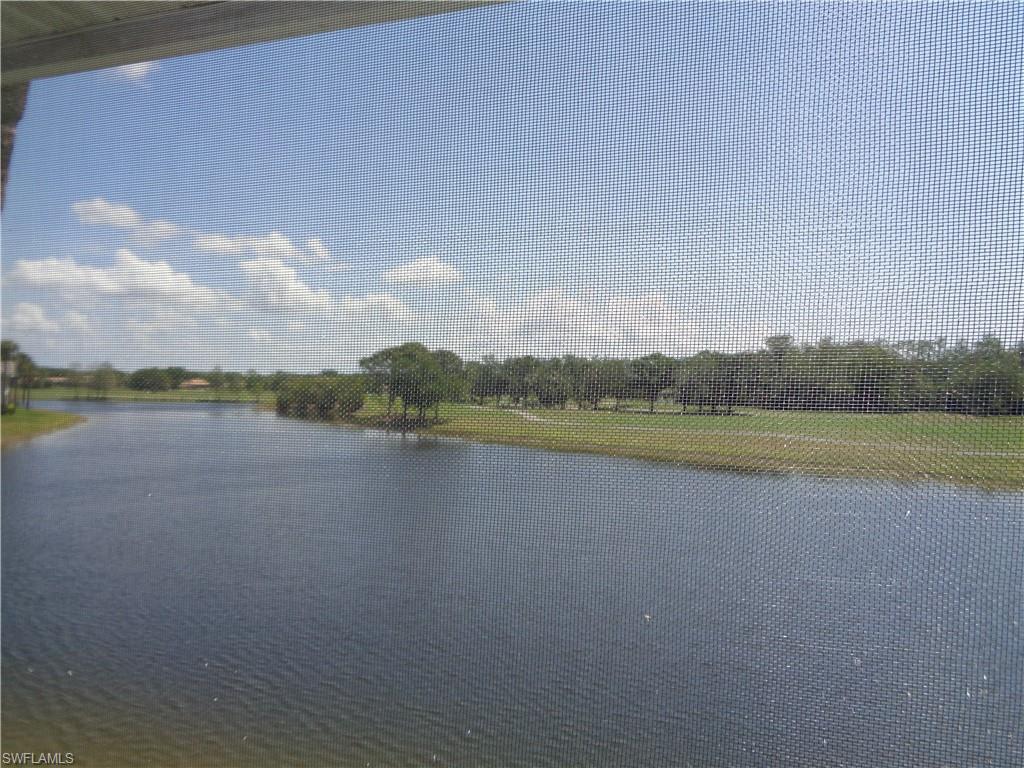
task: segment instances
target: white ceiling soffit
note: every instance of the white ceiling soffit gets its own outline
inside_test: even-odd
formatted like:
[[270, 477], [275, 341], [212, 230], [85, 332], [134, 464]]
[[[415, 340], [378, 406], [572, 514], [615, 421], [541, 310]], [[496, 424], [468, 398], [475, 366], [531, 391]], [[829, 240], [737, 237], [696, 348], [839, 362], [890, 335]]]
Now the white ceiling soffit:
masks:
[[45, 77], [116, 66], [370, 24], [388, 22], [494, 4], [495, 0], [376, 2], [28, 2], [6, 0], [0, 4], [0, 24], [2, 28], [2, 84], [7, 85]]

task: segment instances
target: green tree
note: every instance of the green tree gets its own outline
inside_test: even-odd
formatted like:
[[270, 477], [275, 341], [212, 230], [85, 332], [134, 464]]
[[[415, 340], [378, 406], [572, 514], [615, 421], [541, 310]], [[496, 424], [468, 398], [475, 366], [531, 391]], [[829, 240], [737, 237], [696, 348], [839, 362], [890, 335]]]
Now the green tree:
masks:
[[128, 377], [127, 384], [129, 388], [137, 390], [156, 392], [169, 390], [171, 387], [171, 380], [165, 370], [160, 368], [151, 367], [137, 370]]
[[592, 410], [597, 410], [600, 402], [606, 395], [607, 391], [604, 376], [604, 367], [602, 361], [595, 358], [584, 362], [578, 369], [577, 401], [581, 406], [585, 403], [589, 405]]
[[175, 366], [165, 368], [166, 374], [169, 382], [170, 388], [174, 389], [178, 388], [183, 381], [192, 377], [192, 374], [184, 368]]
[[628, 397], [629, 389], [629, 373], [626, 362], [620, 359], [609, 359], [601, 362], [601, 374], [604, 396], [615, 399], [615, 410], [619, 410], [622, 399]]
[[723, 354], [704, 351], [684, 361], [677, 370], [677, 400], [685, 406], [695, 405], [698, 413], [716, 413], [721, 406], [730, 413], [737, 399], [737, 382], [735, 362]]
[[97, 397], [103, 399], [109, 396], [109, 392], [118, 384], [118, 377], [116, 372], [110, 363], [103, 363], [94, 370], [91, 377], [92, 385]]
[[0, 412], [6, 413], [9, 409], [13, 409], [16, 394], [12, 392], [7, 370], [9, 366], [7, 364], [16, 362], [19, 351], [19, 345], [11, 339], [3, 339], [0, 343], [0, 360], [5, 364], [0, 374]]
[[269, 375], [266, 380], [266, 385], [269, 390], [274, 392], [278, 392], [286, 385], [289, 380], [288, 374], [279, 370]]
[[437, 363], [444, 374], [446, 391], [443, 399], [459, 402], [464, 400], [468, 392], [468, 386], [464, 362], [457, 354], [448, 350], [439, 349], [432, 353]]
[[76, 361], [72, 363], [67, 372], [68, 383], [73, 393], [73, 399], [79, 400], [79, 391], [85, 383], [85, 374], [82, 364]]
[[386, 415], [390, 417], [398, 395], [395, 388], [395, 362], [400, 352], [401, 347], [394, 347], [381, 350], [359, 361], [360, 367], [368, 374], [371, 392], [387, 396], [387, 410]]
[[28, 409], [31, 405], [31, 390], [37, 383], [40, 376], [40, 372], [33, 359], [27, 354], [23, 352], [18, 352], [15, 356], [17, 363], [17, 381], [20, 386], [22, 395], [23, 406]]
[[460, 386], [455, 379], [462, 367], [461, 360], [452, 353], [444, 351], [433, 353], [422, 344], [411, 342], [383, 350], [360, 360], [360, 364], [372, 383], [373, 390], [387, 397], [387, 414], [389, 418], [398, 399], [402, 402], [403, 420], [408, 418], [409, 408], [416, 408], [421, 419], [425, 417], [426, 410], [432, 407], [436, 408], [447, 397], [456, 396]]
[[531, 387], [541, 362], [531, 356], [507, 358], [503, 365], [503, 371], [507, 386], [507, 393], [513, 403], [521, 407], [524, 407], [531, 392]]
[[787, 407], [794, 390], [791, 385], [789, 368], [795, 349], [791, 335], [776, 335], [767, 338], [765, 342], [768, 358], [766, 374], [764, 378], [766, 387], [765, 396], [766, 405], [779, 408]]
[[362, 376], [354, 375], [336, 375], [302, 376], [293, 377], [279, 388], [276, 398], [276, 410], [281, 415], [320, 420], [329, 420], [354, 413], [363, 406], [365, 393], [365, 383]]
[[535, 372], [532, 383], [531, 389], [542, 407], [565, 407], [571, 393], [571, 386], [556, 361], [550, 361]]
[[638, 395], [649, 402], [649, 412], [653, 413], [656, 401], [660, 397], [662, 392], [673, 384], [675, 361], [659, 353], [654, 353], [633, 361], [630, 372], [633, 386]]
[[258, 374], [255, 370], [251, 369], [247, 371], [245, 378], [245, 386], [246, 390], [252, 393], [262, 392], [264, 385], [263, 377]]
[[211, 388], [215, 389], [219, 389], [223, 387], [225, 383], [225, 374], [220, 366], [215, 366], [212, 371], [208, 373], [206, 377], [210, 384]]
[[407, 344], [400, 347], [393, 364], [393, 379], [395, 393], [402, 399], [403, 419], [407, 419], [409, 407], [417, 409], [420, 420], [424, 419], [427, 409], [437, 406], [444, 398], [448, 387], [447, 376], [434, 355], [421, 344]]
[[486, 357], [480, 362], [466, 365], [472, 373], [470, 384], [470, 394], [477, 399], [481, 405], [487, 397], [494, 397], [496, 405], [500, 403], [500, 398], [507, 393], [507, 381], [502, 364], [492, 357]]
[[969, 354], [965, 355], [951, 377], [951, 387], [960, 410], [979, 415], [1011, 414], [1019, 411], [1021, 401], [1024, 397], [1024, 368], [1021, 364], [1019, 355], [1015, 351], [1005, 349], [998, 337], [988, 336], [981, 340]]
[[245, 377], [240, 372], [224, 372], [223, 387], [236, 395], [243, 390], [245, 383]]

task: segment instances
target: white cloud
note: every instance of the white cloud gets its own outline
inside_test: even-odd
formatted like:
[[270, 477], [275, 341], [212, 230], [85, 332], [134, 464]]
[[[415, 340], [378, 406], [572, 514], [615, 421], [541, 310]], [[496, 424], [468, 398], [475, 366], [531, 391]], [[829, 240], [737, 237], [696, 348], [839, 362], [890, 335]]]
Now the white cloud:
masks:
[[189, 308], [222, 307], [230, 298], [227, 294], [195, 283], [187, 274], [175, 271], [166, 261], [145, 261], [127, 249], [118, 249], [113, 266], [105, 268], [80, 265], [73, 260], [50, 258], [34, 261], [21, 260], [16, 263], [9, 276], [12, 283], [35, 288], [54, 290], [73, 297], [88, 295], [117, 295], [165, 301]]
[[634, 295], [620, 295], [608, 299], [601, 310], [610, 321], [610, 336], [623, 348], [646, 353], [665, 350], [672, 354], [677, 354], [686, 350], [693, 342], [693, 331], [681, 313], [672, 307], [664, 294], [659, 292], [646, 292]]
[[92, 225], [105, 225], [125, 229], [130, 229], [139, 225], [142, 221], [141, 217], [134, 209], [125, 205], [112, 203], [101, 197], [97, 197], [90, 200], [78, 201], [72, 204], [72, 210], [82, 223]]
[[216, 233], [205, 233], [186, 229], [173, 222], [163, 219], [146, 220], [140, 213], [128, 205], [111, 202], [101, 196], [72, 203], [72, 210], [82, 224], [107, 226], [128, 231], [134, 242], [140, 245], [152, 245], [188, 231], [192, 237], [193, 246], [201, 251], [231, 256], [278, 259], [314, 266], [320, 269], [334, 271], [344, 268], [344, 264], [333, 262], [331, 252], [319, 237], [308, 237], [303, 248], [281, 232], [273, 231], [263, 235], [228, 235]]
[[66, 329], [70, 330], [82, 335], [94, 335], [96, 331], [87, 317], [81, 313], [75, 310], [69, 310], [64, 317], [64, 325]]
[[407, 323], [415, 319], [415, 315], [411, 311], [399, 298], [387, 293], [374, 293], [359, 297], [347, 296], [340, 302], [340, 309], [349, 317], [356, 317], [364, 321], [377, 320], [383, 322]]
[[172, 222], [160, 219], [147, 221], [135, 210], [128, 205], [113, 203], [100, 196], [92, 199], [79, 201], [72, 204], [72, 210], [82, 224], [108, 226], [129, 231], [134, 239], [142, 244], [149, 245], [179, 234], [180, 228]]
[[50, 289], [65, 292], [78, 292], [108, 294], [118, 293], [121, 289], [109, 270], [81, 265], [71, 259], [61, 259], [50, 257], [34, 261], [18, 260], [8, 275], [8, 280], [12, 283], [35, 288]]
[[619, 356], [644, 354], [655, 351], [678, 355], [694, 349], [696, 338], [692, 324], [661, 293], [617, 294], [609, 296], [577, 295], [559, 288], [548, 288], [514, 299], [500, 300], [468, 292], [457, 305], [448, 304], [422, 327], [422, 340], [429, 344], [449, 348], [467, 356], [532, 354], [542, 356], [570, 354]]
[[43, 308], [37, 304], [26, 302], [21, 302], [16, 305], [12, 314], [7, 322], [8, 326], [15, 331], [26, 332], [55, 332], [60, 330], [59, 324], [49, 318]]
[[307, 239], [303, 249], [287, 236], [277, 231], [272, 231], [265, 235], [242, 235], [232, 236], [220, 234], [196, 233], [192, 244], [199, 250], [223, 255], [242, 256], [290, 261], [310, 265], [314, 265], [322, 269], [331, 261], [331, 252], [320, 239], [315, 237]]
[[109, 70], [114, 75], [134, 83], [140, 83], [145, 80], [148, 74], [156, 70], [159, 66], [158, 62], [152, 61], [140, 62], [113, 68]]
[[133, 236], [139, 241], [144, 244], [152, 244], [177, 235], [181, 229], [175, 224], [165, 220], [152, 220], [139, 225], [134, 229]]
[[240, 266], [249, 283], [249, 298], [261, 306], [276, 310], [309, 311], [329, 311], [332, 307], [331, 297], [326, 291], [313, 289], [298, 278], [295, 270], [278, 259], [263, 257], [240, 262]]
[[311, 257], [316, 260], [328, 260], [331, 256], [330, 252], [319, 238], [311, 238], [306, 241], [307, 248]]
[[199, 234], [193, 239], [193, 244], [197, 249], [223, 254], [235, 254], [240, 253], [244, 250], [236, 244], [236, 240], [223, 235], [211, 234]]
[[389, 284], [426, 288], [458, 283], [462, 278], [462, 274], [454, 265], [443, 262], [435, 255], [418, 259], [388, 270], [382, 275], [382, 279]]
[[597, 316], [595, 309], [580, 299], [567, 295], [562, 289], [548, 288], [535, 293], [526, 298], [518, 312], [521, 327], [529, 332], [535, 326], [541, 329], [551, 329], [566, 330], [575, 329], [577, 333], [603, 332], [606, 319]]
[[245, 235], [232, 237], [220, 234], [198, 234], [193, 242], [197, 249], [225, 255], [249, 255], [268, 258], [283, 259], [295, 258], [301, 254], [300, 249], [295, 246], [288, 237], [278, 232], [274, 231], [264, 236], [249, 236]]
[[158, 297], [172, 300], [178, 303], [194, 306], [217, 306], [225, 297], [224, 293], [194, 283], [189, 275], [176, 271], [165, 261], [146, 261], [138, 257], [129, 249], [119, 249], [116, 255], [116, 263], [113, 273], [124, 293], [133, 295]]
[[511, 313], [516, 341], [526, 349], [540, 349], [545, 354], [565, 353], [610, 355], [641, 354], [657, 351], [678, 355], [692, 342], [692, 336], [681, 313], [671, 307], [665, 296], [660, 293], [622, 294], [605, 297], [572, 296], [560, 289], [544, 289], [527, 297], [519, 308]]

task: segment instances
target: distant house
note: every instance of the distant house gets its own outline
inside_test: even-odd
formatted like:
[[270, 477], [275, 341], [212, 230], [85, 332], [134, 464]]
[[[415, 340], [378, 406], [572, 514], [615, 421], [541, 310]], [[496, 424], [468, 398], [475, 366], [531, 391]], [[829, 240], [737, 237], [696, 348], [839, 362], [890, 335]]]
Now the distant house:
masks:
[[60, 385], [69, 383], [69, 378], [65, 376], [49, 376], [44, 379], [44, 382], [48, 385]]
[[179, 386], [180, 389], [202, 389], [210, 387], [210, 383], [206, 379], [200, 378], [191, 378], [181, 382]]

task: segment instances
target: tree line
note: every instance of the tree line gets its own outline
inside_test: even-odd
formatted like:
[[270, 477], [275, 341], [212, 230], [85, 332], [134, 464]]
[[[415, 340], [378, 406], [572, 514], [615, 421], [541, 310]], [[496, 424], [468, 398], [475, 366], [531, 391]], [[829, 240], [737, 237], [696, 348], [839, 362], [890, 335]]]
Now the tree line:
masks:
[[359, 362], [369, 379], [368, 390], [386, 396], [388, 416], [400, 402], [404, 418], [412, 408], [421, 417], [444, 400], [521, 406], [629, 409], [639, 400], [652, 413], [659, 401], [672, 403], [677, 409], [700, 414], [731, 413], [736, 407], [887, 412], [927, 410], [985, 415], [1024, 414], [1024, 343], [1010, 349], [992, 335], [974, 344], [939, 341], [835, 343], [826, 338], [815, 344], [798, 345], [787, 335], [769, 337], [760, 350], [736, 353], [704, 352], [676, 358], [657, 353], [635, 358], [601, 358], [520, 356], [464, 361], [448, 350], [431, 351], [416, 342], [382, 350]]
[[130, 371], [117, 370], [108, 363], [87, 367], [82, 366], [35, 368], [32, 386], [39, 388], [58, 387], [70, 388], [84, 396], [102, 397], [113, 390], [123, 388], [144, 392], [164, 392], [180, 388], [182, 383], [194, 379], [203, 379], [211, 390], [239, 393], [259, 393], [265, 391], [277, 391], [293, 374], [281, 371], [271, 374], [260, 374], [253, 370], [246, 372], [224, 371], [218, 367], [211, 370], [187, 369], [179, 366], [157, 367], [148, 367]]
[[926, 410], [985, 415], [1024, 414], [1024, 342], [1011, 348], [992, 335], [975, 343], [931, 341], [837, 343], [825, 338], [815, 344], [797, 344], [788, 335], [770, 336], [759, 350], [731, 353], [704, 351], [690, 356], [672, 357], [657, 353], [634, 358], [518, 356], [464, 360], [449, 350], [430, 350], [420, 343], [408, 343], [381, 350], [359, 361], [362, 373], [344, 375], [328, 369], [316, 375], [194, 370], [177, 367], [148, 367], [125, 373], [105, 364], [91, 368], [40, 368], [14, 345], [6, 353], [19, 355], [22, 387], [40, 386], [55, 378], [87, 395], [100, 396], [120, 386], [145, 391], [171, 391], [190, 379], [203, 378], [211, 389], [239, 393], [275, 392], [281, 413], [321, 418], [350, 412], [366, 391], [386, 397], [386, 417], [425, 419], [445, 401], [516, 407], [655, 410], [658, 403], [695, 414], [731, 413], [736, 407], [887, 412]]

